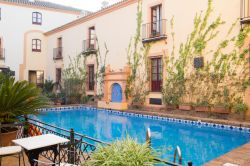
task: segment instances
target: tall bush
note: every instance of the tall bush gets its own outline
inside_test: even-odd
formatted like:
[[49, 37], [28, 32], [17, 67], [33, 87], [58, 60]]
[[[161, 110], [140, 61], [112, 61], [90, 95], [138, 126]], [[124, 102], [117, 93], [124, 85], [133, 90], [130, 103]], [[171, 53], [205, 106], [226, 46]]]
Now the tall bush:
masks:
[[152, 151], [150, 147], [149, 147], [147, 143], [143, 144], [140, 144], [136, 142], [136, 141], [129, 137], [119, 141], [116, 141], [109, 146], [99, 146], [92, 154], [90, 159], [87, 164], [87, 165], [92, 166], [98, 166], [102, 165], [109, 166], [154, 166], [155, 163], [154, 158], [156, 158], [156, 155], [152, 153]]

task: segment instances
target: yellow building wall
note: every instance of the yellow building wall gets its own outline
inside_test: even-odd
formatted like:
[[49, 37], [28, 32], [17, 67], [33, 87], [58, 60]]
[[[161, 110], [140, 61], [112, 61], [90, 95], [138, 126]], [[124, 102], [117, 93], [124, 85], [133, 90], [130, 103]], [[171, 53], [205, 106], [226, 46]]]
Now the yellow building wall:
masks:
[[[45, 76], [46, 78], [46, 73], [45, 73], [47, 65], [47, 53], [46, 55], [47, 49], [47, 42], [45, 37], [42, 31], [36, 30], [32, 30], [27, 32], [24, 34], [24, 53], [23, 62], [20, 66], [19, 76], [21, 80], [29, 80], [29, 78], [28, 74], [29, 70], [33, 70], [35, 71], [39, 70], [44, 71]], [[32, 49], [32, 39], [40, 39], [41, 41], [41, 52], [33, 52]]]

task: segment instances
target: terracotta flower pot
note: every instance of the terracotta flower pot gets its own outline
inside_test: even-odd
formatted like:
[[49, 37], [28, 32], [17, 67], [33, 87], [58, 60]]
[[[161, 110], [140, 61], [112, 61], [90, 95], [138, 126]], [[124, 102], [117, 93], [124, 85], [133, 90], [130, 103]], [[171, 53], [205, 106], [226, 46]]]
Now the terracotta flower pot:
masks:
[[211, 112], [225, 114], [229, 114], [230, 113], [229, 110], [222, 106], [216, 106], [212, 108], [211, 111]]
[[1, 143], [0, 141], [0, 146], [11, 146], [12, 144], [12, 140], [16, 139], [18, 129], [16, 128], [14, 128], [13, 131], [12, 131], [5, 133], [1, 133], [0, 136], [1, 140], [0, 138]]
[[186, 104], [186, 106], [184, 103], [183, 105], [179, 105], [179, 108], [180, 110], [189, 111], [193, 109], [191, 105]]
[[196, 106], [195, 109], [195, 111], [200, 112], [209, 112], [210, 111], [210, 107], [206, 106]]

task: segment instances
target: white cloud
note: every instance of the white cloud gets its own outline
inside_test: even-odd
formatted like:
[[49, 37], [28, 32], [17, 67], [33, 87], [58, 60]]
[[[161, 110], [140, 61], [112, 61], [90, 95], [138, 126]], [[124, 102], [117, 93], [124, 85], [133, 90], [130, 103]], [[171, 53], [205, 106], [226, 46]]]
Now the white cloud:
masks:
[[[54, 3], [63, 4], [61, 5], [71, 6], [77, 8], [86, 10], [91, 11], [96, 11], [100, 9], [102, 5], [101, 5], [104, 0], [46, 0], [44, 1], [49, 1]], [[122, 1], [120, 0], [106, 0], [109, 4], [110, 5], [117, 2]]]

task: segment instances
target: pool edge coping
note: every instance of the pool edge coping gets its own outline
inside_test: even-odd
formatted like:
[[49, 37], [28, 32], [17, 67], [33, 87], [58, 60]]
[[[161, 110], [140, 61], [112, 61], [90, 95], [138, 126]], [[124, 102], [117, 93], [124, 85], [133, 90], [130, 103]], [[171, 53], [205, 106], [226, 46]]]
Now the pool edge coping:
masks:
[[238, 125], [234, 123], [233, 124], [227, 123], [224, 121], [223, 123], [219, 123], [217, 119], [215, 123], [212, 118], [211, 121], [207, 121], [203, 118], [197, 119], [195, 117], [191, 119], [183, 117], [167, 116], [169, 115], [160, 114], [160, 115], [155, 112], [136, 111], [130, 110], [125, 110], [127, 111], [121, 110], [114, 110], [110, 109], [98, 108], [93, 106], [85, 105], [79, 105], [77, 106], [68, 106], [58, 107], [46, 108], [38, 109], [38, 111], [59, 111], [73, 109], [79, 109], [86, 108], [90, 110], [97, 110], [106, 111], [114, 113], [116, 113], [119, 115], [123, 115], [139, 117], [150, 119], [161, 120], [165, 121], [174, 122], [185, 124], [189, 124], [193, 125], [209, 127], [218, 128], [223, 130], [234, 131], [245, 132], [250, 133], [250, 127], [242, 125]]

